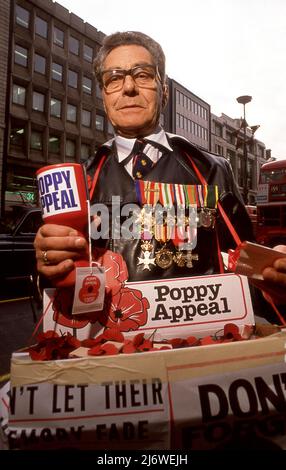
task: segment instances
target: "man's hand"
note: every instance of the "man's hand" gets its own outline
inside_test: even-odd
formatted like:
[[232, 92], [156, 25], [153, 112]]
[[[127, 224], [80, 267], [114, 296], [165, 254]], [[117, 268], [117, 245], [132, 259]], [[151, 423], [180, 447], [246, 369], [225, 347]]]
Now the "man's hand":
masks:
[[[277, 259], [274, 263], [272, 267], [268, 267], [263, 270], [262, 274], [264, 279], [270, 285], [268, 286], [276, 290], [277, 288], [277, 294], [271, 294], [272, 299], [274, 303], [278, 304], [286, 304], [286, 257]], [[274, 249], [281, 252], [286, 253], [286, 245], [278, 245], [274, 247]]]
[[39, 273], [51, 280], [64, 275], [71, 271], [74, 267], [74, 260], [81, 258], [88, 251], [88, 244], [86, 240], [77, 233], [73, 228], [54, 224], [44, 224], [39, 229], [35, 237], [34, 246], [36, 251], [37, 267]]

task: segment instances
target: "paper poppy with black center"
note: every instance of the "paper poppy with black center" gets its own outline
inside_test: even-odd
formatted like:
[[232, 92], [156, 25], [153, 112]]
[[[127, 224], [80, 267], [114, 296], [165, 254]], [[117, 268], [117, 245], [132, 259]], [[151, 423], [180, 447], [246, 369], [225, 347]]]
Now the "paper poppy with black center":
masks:
[[123, 332], [136, 330], [146, 324], [147, 320], [148, 310], [150, 306], [148, 300], [144, 297], [142, 297], [142, 292], [138, 290], [125, 287], [123, 287], [117, 294], [108, 299], [108, 300], [103, 311], [99, 313], [98, 321], [104, 326], [108, 328], [116, 328]]
[[60, 336], [54, 331], [47, 331], [47, 332], [39, 334], [37, 338], [37, 344], [29, 347], [28, 350], [30, 357], [34, 360], [49, 360], [64, 359], [69, 357], [69, 353], [80, 346], [81, 342], [68, 333], [64, 335]]

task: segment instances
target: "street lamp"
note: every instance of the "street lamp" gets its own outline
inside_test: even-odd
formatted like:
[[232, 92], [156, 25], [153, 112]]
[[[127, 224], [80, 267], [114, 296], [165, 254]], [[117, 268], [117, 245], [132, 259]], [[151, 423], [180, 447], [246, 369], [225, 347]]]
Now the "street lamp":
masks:
[[237, 102], [241, 104], [243, 104], [243, 129], [244, 129], [243, 133], [244, 137], [243, 142], [243, 170], [242, 174], [243, 178], [243, 195], [244, 203], [248, 205], [248, 197], [247, 176], [247, 145], [246, 132], [247, 124], [245, 114], [245, 105], [251, 101], [253, 97], [248, 95], [244, 95], [237, 98]]

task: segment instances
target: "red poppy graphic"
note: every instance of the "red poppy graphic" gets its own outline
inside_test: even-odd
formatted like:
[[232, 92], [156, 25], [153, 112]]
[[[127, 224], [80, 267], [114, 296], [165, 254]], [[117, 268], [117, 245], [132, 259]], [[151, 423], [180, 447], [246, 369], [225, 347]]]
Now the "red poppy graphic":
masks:
[[148, 301], [144, 296], [142, 299], [142, 293], [141, 291], [124, 287], [115, 295], [108, 299], [105, 305], [105, 309], [99, 314], [98, 321], [107, 328], [118, 328], [119, 330], [124, 332], [136, 330], [146, 324], [147, 320], [147, 311], [150, 306]]
[[127, 266], [123, 258], [120, 254], [105, 249], [95, 248], [93, 251], [93, 256], [95, 261], [105, 268], [106, 282], [106, 291], [108, 292], [112, 291], [112, 294], [115, 295], [121, 289], [123, 284], [128, 278], [128, 271]]
[[83, 315], [72, 315], [72, 310], [74, 295], [74, 290], [69, 288], [58, 288], [56, 291], [52, 306], [53, 310], [54, 310], [53, 319], [56, 323], [65, 327], [76, 329], [80, 329], [85, 327], [89, 323], [94, 323], [97, 319], [97, 312], [92, 313]]

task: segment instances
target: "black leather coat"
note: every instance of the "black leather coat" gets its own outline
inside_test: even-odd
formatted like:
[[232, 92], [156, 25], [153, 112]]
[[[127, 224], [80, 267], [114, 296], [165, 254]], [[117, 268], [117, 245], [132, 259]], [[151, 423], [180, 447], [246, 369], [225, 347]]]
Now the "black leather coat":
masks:
[[[206, 180], [211, 185], [218, 185], [221, 203], [242, 240], [249, 240], [253, 239], [251, 223], [243, 203], [229, 164], [225, 159], [200, 150], [182, 139], [175, 137], [170, 139], [170, 144], [173, 149], [172, 152], [164, 150], [161, 158], [144, 179], [151, 181], [196, 185], [201, 184], [185, 154], [189, 154]], [[150, 271], [142, 265], [138, 265], [138, 257], [142, 257], [141, 240], [111, 239], [97, 240], [96, 244], [107, 248], [113, 251], [121, 253], [127, 264], [130, 281], [163, 278], [168, 278], [195, 275], [211, 274], [219, 272], [217, 243], [214, 228], [198, 227], [197, 245], [193, 252], [198, 254], [198, 261], [193, 261], [193, 268], [181, 267], [174, 263], [167, 269], [163, 269], [156, 265], [150, 266]], [[89, 161], [88, 172], [92, 177], [102, 155], [106, 155], [94, 193], [92, 203], [102, 203], [111, 209], [112, 196], [119, 196], [121, 205], [129, 203], [139, 204], [136, 195], [134, 181], [125, 169], [118, 161], [114, 150], [103, 146], [99, 150], [93, 160]], [[233, 239], [221, 216], [218, 213], [216, 222], [221, 250], [225, 251], [235, 246]], [[151, 254], [152, 258], [163, 244], [153, 240], [153, 249]], [[170, 241], [167, 246], [173, 251], [174, 247]]]

